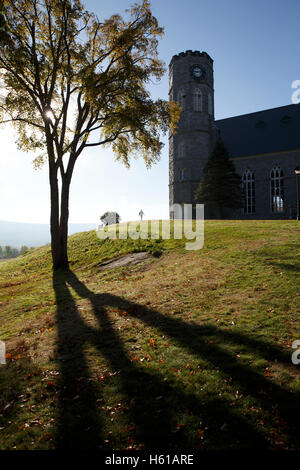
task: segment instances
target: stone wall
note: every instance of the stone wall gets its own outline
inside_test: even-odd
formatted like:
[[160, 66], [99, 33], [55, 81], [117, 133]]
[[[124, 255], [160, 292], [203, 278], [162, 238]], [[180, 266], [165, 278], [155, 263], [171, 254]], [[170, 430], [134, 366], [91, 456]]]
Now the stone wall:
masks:
[[[295, 218], [296, 214], [296, 179], [294, 170], [296, 166], [300, 166], [300, 150], [284, 152], [273, 154], [266, 154], [232, 159], [235, 165], [237, 172], [242, 176], [247, 169], [254, 171], [255, 178], [256, 210], [254, 214], [245, 214], [243, 210], [239, 211], [227, 210], [227, 217], [233, 217], [255, 219], [282, 219]], [[284, 193], [284, 211], [280, 213], [273, 213], [271, 209], [271, 204], [270, 175], [271, 171], [274, 166], [279, 166], [283, 171]]]

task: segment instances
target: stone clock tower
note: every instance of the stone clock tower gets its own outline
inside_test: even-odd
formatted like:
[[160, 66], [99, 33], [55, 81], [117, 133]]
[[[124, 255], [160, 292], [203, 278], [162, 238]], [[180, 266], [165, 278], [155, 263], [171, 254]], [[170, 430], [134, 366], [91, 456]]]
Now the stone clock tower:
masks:
[[[169, 199], [170, 207], [174, 204], [190, 204], [194, 202], [194, 192], [198, 185], [203, 172], [203, 168], [212, 150], [216, 138], [217, 132], [214, 122], [214, 98], [213, 75], [213, 59], [205, 52], [194, 51], [188, 50], [172, 57], [169, 68], [169, 99], [178, 102], [182, 108], [177, 133], [169, 138]], [[170, 218], [178, 217], [170, 208]]]

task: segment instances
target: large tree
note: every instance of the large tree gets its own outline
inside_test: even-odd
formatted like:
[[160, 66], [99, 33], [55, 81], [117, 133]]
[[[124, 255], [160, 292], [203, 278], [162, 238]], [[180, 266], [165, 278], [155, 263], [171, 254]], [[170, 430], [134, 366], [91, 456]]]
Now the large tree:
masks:
[[17, 129], [18, 143], [21, 149], [40, 151], [35, 160], [37, 166], [48, 160], [51, 204], [50, 228], [53, 263], [54, 269], [68, 265], [67, 246], [70, 184], [75, 164], [78, 158], [86, 148], [110, 144], [117, 158], [129, 167], [130, 156], [135, 154], [144, 158], [147, 167], [158, 160], [162, 147], [161, 134], [174, 127], [179, 115], [179, 107], [162, 100], [152, 101], [146, 86], [152, 77], [159, 80], [164, 72], [164, 66], [158, 57], [157, 50], [158, 40], [163, 33], [146, 0], [133, 5], [124, 18], [117, 14], [102, 22], [93, 14], [88, 12], [79, 0], [2, 0], [2, 15], [0, 19], [0, 77], [4, 91], [2, 98], [0, 122], [5, 123], [12, 122]]
[[230, 159], [229, 154], [221, 138], [219, 138], [216, 143], [212, 152], [203, 170], [203, 176], [195, 193], [195, 201], [204, 204], [208, 207], [213, 208], [219, 218], [223, 218], [223, 208], [241, 208], [243, 204], [242, 182], [240, 177], [236, 172], [234, 164]]

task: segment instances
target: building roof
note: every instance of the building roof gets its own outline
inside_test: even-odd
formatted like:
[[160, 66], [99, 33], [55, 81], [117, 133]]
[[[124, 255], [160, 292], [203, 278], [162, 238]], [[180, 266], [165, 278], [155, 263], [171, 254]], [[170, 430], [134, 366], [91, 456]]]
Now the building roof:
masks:
[[249, 156], [270, 153], [300, 149], [300, 104], [293, 104], [286, 106], [275, 108], [215, 121], [217, 127], [231, 157]]

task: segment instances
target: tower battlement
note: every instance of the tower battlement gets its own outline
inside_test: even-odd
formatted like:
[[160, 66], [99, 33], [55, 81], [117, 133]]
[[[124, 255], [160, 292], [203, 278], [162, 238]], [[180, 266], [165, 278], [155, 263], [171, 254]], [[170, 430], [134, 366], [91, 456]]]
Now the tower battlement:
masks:
[[183, 57], [190, 56], [207, 58], [211, 63], [212, 65], [213, 63], [213, 59], [204, 51], [201, 52], [197, 50], [196, 51], [188, 50], [175, 55], [174, 55], [171, 60], [170, 64], [174, 61], [175, 61]]

